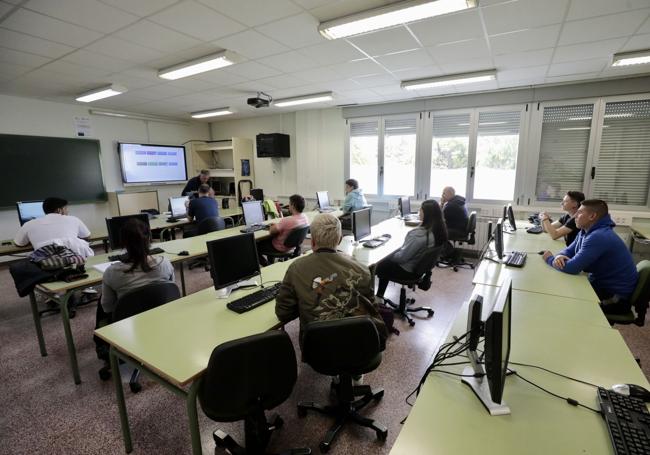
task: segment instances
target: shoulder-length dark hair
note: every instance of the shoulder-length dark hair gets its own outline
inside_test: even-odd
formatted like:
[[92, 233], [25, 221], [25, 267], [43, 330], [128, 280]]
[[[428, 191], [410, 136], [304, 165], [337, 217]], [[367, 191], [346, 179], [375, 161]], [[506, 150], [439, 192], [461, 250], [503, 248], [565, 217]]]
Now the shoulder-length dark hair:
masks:
[[439, 203], [432, 199], [424, 201], [421, 206], [422, 214], [421, 226], [427, 230], [427, 246], [428, 244], [428, 233], [430, 232], [434, 234], [435, 246], [439, 246], [448, 241], [448, 237], [447, 230]]
[[126, 272], [131, 272], [138, 268], [145, 272], [149, 272], [151, 269], [148, 262], [148, 254], [150, 243], [150, 231], [147, 225], [141, 221], [136, 219], [132, 219], [125, 223], [121, 231], [121, 236], [122, 242], [127, 252], [124, 262], [132, 265]]

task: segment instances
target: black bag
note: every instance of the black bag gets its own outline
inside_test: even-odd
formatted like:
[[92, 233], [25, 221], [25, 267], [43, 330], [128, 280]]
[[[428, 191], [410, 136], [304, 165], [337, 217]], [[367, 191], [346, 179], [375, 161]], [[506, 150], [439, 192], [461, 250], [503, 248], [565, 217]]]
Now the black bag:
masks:
[[389, 334], [399, 335], [400, 331], [394, 327], [394, 312], [392, 308], [388, 306], [382, 301], [378, 306], [379, 313], [383, 320], [387, 330]]
[[426, 291], [430, 289], [432, 284], [432, 280], [431, 279], [432, 275], [432, 271], [428, 271], [418, 283], [417, 285], [419, 289]]

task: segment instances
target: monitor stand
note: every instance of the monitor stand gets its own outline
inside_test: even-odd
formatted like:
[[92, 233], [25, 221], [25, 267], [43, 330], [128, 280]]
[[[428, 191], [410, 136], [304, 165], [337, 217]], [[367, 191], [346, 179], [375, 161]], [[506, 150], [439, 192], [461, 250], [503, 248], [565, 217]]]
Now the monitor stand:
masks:
[[230, 286], [216, 290], [216, 294], [217, 298], [221, 299], [225, 299], [229, 297], [232, 292], [241, 287], [256, 286], [260, 286], [256, 278], [252, 278], [248, 280], [243, 280], [236, 283]]
[[480, 400], [488, 411], [493, 416], [504, 415], [508, 415], [511, 413], [509, 408], [505, 402], [499, 404], [492, 401], [488, 384], [486, 377], [484, 376], [480, 378], [472, 377], [475, 373], [475, 369], [471, 366], [466, 366], [462, 373], [463, 377], [461, 381], [469, 386]]

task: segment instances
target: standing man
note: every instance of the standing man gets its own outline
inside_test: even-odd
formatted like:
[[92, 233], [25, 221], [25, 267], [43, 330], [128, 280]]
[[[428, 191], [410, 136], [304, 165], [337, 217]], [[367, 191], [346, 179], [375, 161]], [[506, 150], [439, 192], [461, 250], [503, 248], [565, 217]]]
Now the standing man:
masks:
[[622, 240], [613, 229], [615, 225], [608, 213], [608, 207], [606, 202], [598, 199], [584, 200], [576, 212], [575, 219], [576, 225], [580, 230], [576, 239], [567, 247], [554, 256], [550, 251], [544, 252], [543, 257], [548, 264], [565, 273], [577, 274], [583, 271], [587, 272], [589, 280], [600, 300], [601, 308], [605, 314], [620, 314], [630, 312], [631, 305], [630, 298], [634, 291], [638, 280], [638, 274], [630, 252]]
[[95, 255], [86, 240], [90, 235], [90, 231], [78, 217], [68, 215], [68, 201], [60, 198], [51, 197], [44, 200], [43, 205], [44, 217], [31, 220], [24, 224], [15, 235], [14, 243], [19, 246], [25, 246], [30, 243], [35, 250], [49, 244], [53, 243], [67, 247], [84, 258]]
[[200, 186], [203, 184], [208, 184], [210, 176], [209, 170], [205, 169], [202, 169], [198, 176], [193, 177], [189, 179], [184, 188], [180, 196], [185, 196], [189, 192], [193, 193], [198, 191]]
[[460, 238], [466, 236], [467, 225], [468, 221], [468, 212], [465, 203], [466, 202], [464, 197], [456, 195], [454, 187], [448, 186], [443, 189], [440, 204], [442, 208], [445, 221], [450, 238]]

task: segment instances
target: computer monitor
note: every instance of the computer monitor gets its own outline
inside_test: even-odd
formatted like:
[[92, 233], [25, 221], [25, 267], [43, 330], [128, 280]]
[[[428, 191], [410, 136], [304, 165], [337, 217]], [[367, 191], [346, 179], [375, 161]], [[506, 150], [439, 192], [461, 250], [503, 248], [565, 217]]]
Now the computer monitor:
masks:
[[330, 208], [329, 196], [327, 191], [319, 191], [316, 193], [318, 204], [320, 209], [326, 209]]
[[495, 251], [499, 259], [503, 259], [504, 254], [503, 239], [503, 219], [499, 219], [496, 224], [494, 230], [494, 237]]
[[405, 217], [411, 214], [410, 200], [408, 196], [404, 197], [400, 197], [398, 201], [399, 201], [399, 205], [402, 217]]
[[132, 219], [138, 219], [144, 223], [149, 229], [149, 216], [145, 212], [140, 214], [136, 214], [123, 216], [118, 216], [110, 218], [106, 218], [106, 223], [109, 239], [110, 248], [114, 250], [124, 248], [121, 237], [121, 231], [126, 222]]
[[352, 228], [354, 239], [357, 242], [367, 236], [371, 234], [371, 208], [370, 207], [352, 212]]
[[45, 216], [43, 209], [43, 200], [37, 201], [22, 201], [16, 202], [17, 209], [19, 222], [21, 226], [27, 222], [33, 219], [39, 218]]
[[189, 196], [183, 196], [181, 197], [170, 197], [169, 200], [170, 211], [173, 218], [183, 218], [187, 216], [187, 208], [185, 204], [189, 200]]
[[508, 203], [506, 213], [507, 211], [507, 217], [510, 227], [511, 231], [516, 231], [516, 225], [514, 213], [513, 209], [511, 204], [509, 204]]
[[261, 201], [247, 201], [242, 203], [242, 207], [245, 224], [249, 227], [253, 225], [262, 224], [265, 220], [264, 213]]
[[211, 267], [211, 275], [215, 289], [224, 291], [226, 296], [236, 287], [239, 282], [249, 279], [260, 274], [260, 268], [258, 260], [255, 237], [253, 233], [248, 233], [239, 235], [232, 236], [207, 242], [207, 246], [208, 256]]

